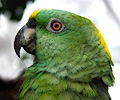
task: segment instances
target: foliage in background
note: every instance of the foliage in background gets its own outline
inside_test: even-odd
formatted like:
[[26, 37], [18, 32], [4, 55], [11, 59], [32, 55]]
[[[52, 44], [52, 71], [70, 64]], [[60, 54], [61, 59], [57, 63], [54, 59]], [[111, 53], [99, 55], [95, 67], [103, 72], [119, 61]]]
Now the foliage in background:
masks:
[[1, 0], [2, 5], [2, 9], [1, 7], [0, 10], [3, 14], [7, 12], [9, 12], [11, 14], [10, 19], [13, 20], [17, 20], [18, 21], [22, 18], [23, 12], [26, 7], [26, 3], [29, 1], [35, 2], [34, 1], [36, 0]]

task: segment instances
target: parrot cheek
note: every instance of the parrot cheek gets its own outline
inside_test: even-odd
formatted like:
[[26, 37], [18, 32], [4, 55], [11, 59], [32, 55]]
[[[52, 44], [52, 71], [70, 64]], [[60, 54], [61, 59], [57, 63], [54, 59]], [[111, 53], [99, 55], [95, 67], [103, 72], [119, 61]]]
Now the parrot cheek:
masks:
[[14, 44], [14, 48], [16, 53], [18, 56], [19, 58], [20, 56], [20, 51], [21, 47], [23, 47], [25, 51], [29, 53], [34, 55], [35, 53], [35, 40], [36, 42], [35, 35], [35, 28], [28, 28], [26, 24], [25, 26], [22, 27], [18, 32], [15, 38]]

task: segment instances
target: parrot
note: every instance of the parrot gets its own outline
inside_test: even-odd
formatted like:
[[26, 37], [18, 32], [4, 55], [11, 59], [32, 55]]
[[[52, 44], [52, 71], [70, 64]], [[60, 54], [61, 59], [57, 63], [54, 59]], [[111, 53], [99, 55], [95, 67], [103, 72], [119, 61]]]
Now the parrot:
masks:
[[20, 54], [21, 47], [28, 53], [34, 56], [33, 64], [25, 71], [24, 75], [25, 79], [20, 88], [17, 100], [111, 100], [111, 97], [108, 91], [108, 88], [114, 85], [115, 78], [114, 77], [112, 67], [114, 65], [112, 59], [111, 55], [108, 49], [105, 41], [100, 31], [90, 19], [89, 19], [68, 11], [55, 9], [38, 9], [33, 11], [33, 12], [28, 19], [28, 22], [20, 29], [15, 37], [14, 44], [14, 48], [16, 53], [19, 58]]

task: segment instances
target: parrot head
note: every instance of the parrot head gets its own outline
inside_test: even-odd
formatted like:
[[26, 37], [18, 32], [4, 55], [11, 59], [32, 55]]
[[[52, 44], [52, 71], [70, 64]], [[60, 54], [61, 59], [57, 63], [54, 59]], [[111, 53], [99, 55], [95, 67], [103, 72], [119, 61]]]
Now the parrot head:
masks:
[[[73, 52], [73, 50], [78, 48], [84, 43], [88, 41], [87, 38], [89, 36], [93, 34], [91, 33], [90, 35], [90, 32], [96, 33], [97, 31], [96, 27], [93, 24], [90, 20], [72, 13], [65, 11], [52, 9], [48, 10], [47, 9], [41, 10], [38, 9], [33, 12], [29, 18], [28, 22], [20, 29], [15, 38], [14, 44], [14, 48], [16, 52], [16, 53], [20, 58], [20, 50], [22, 46], [26, 51], [27, 52], [31, 54], [36, 55], [38, 56], [41, 52], [43, 56], [44, 55], [46, 54], [53, 55], [54, 56], [53, 52], [60, 53], [65, 53], [70, 52], [71, 54], [71, 49]], [[43, 47], [44, 51], [41, 51]]]
[[[14, 48], [16, 52], [16, 53], [20, 58], [20, 50], [22, 46], [25, 50], [25, 51], [31, 54], [35, 55], [36, 60], [40, 63], [51, 66], [60, 66], [58, 65], [65, 66], [73, 66], [81, 60], [81, 61], [86, 59], [88, 60], [93, 59], [93, 55], [94, 57], [98, 56], [99, 58], [100, 50], [104, 49], [110, 57], [110, 54], [104, 41], [104, 40], [99, 31], [92, 22], [88, 19], [75, 14], [67, 11], [51, 9], [46, 9], [40, 10], [38, 9], [33, 12], [29, 18], [28, 22], [20, 29], [15, 38], [14, 44]], [[95, 51], [95, 48], [100, 48], [98, 49]], [[94, 50], [95, 52], [91, 52]]]

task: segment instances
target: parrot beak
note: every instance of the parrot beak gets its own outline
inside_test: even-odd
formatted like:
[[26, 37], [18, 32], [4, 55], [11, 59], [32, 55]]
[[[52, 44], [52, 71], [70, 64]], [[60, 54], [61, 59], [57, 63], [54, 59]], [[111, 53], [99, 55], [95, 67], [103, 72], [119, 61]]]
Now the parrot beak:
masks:
[[20, 57], [20, 51], [21, 47], [23, 47], [25, 51], [29, 53], [34, 55], [35, 53], [35, 40], [36, 42], [35, 37], [35, 28], [32, 27], [32, 28], [28, 26], [27, 25], [27, 24], [23, 26], [18, 32], [15, 38], [14, 43], [14, 49], [18, 57]]

